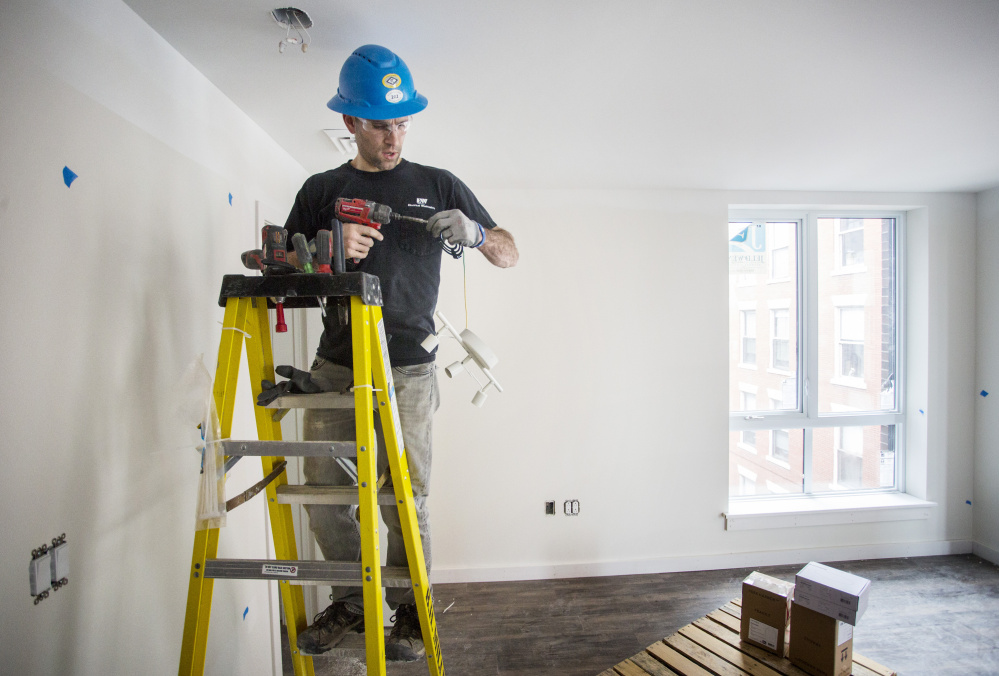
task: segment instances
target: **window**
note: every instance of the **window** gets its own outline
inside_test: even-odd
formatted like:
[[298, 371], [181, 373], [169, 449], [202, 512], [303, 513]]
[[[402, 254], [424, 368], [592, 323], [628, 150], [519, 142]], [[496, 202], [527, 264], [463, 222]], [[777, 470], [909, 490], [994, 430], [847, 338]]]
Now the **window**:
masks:
[[[740, 443], [745, 449], [753, 453], [756, 453], [756, 435], [754, 430], [740, 430]], [[756, 397], [755, 393], [742, 391], [742, 411], [754, 411], [756, 408]]]
[[864, 265], [864, 219], [850, 218], [844, 219], [835, 219], [836, 224], [837, 238], [836, 242], [838, 267], [846, 269]]
[[837, 307], [837, 347], [836, 354], [838, 365], [836, 371], [844, 378], [853, 378], [863, 381], [864, 365], [864, 307]]
[[[788, 430], [782, 429], [775, 429], [770, 431], [769, 435], [770, 439], [769, 446], [769, 460], [781, 464], [782, 466], [789, 467], [790, 451], [790, 435]], [[771, 395], [771, 410], [779, 410], [785, 407], [782, 398], [777, 398]], [[767, 484], [773, 484], [773, 481], [768, 481]], [[785, 489], [778, 492], [787, 492]]]
[[836, 470], [835, 475], [837, 484], [842, 487], [852, 489], [863, 487], [863, 461], [864, 427], [842, 427], [834, 429]]
[[788, 279], [790, 275], [790, 267], [792, 259], [790, 248], [792, 239], [791, 235], [795, 224], [789, 223], [772, 222], [766, 224], [768, 235], [768, 242], [772, 243], [770, 250], [770, 275], [771, 281], [783, 281]]
[[[900, 396], [903, 339], [900, 302], [902, 213], [826, 213], [806, 212], [733, 212], [730, 222], [730, 319], [733, 353], [730, 357], [730, 496], [769, 494], [805, 495], [849, 491], [902, 490], [899, 475], [904, 438], [903, 408]], [[756, 355], [756, 308], [765, 313], [768, 334], [759, 347], [767, 353]], [[766, 368], [746, 369], [751, 337], [752, 364], [759, 355]], [[768, 399], [769, 409], [757, 409], [756, 392]], [[750, 471], [754, 474], [751, 494], [746, 477]], [[757, 438], [763, 451], [754, 456]]]
[[741, 356], [741, 362], [746, 365], [756, 365], [756, 314], [755, 310], [746, 310], [741, 312], [741, 343], [742, 347]]
[[786, 371], [790, 368], [789, 309], [771, 309], [771, 368]]
[[738, 467], [738, 487], [739, 495], [756, 495], [756, 480], [757, 474], [743, 467]]
[[787, 430], [773, 430], [771, 433], [771, 438], [770, 457], [783, 463], [787, 463], [789, 459], [789, 435]]

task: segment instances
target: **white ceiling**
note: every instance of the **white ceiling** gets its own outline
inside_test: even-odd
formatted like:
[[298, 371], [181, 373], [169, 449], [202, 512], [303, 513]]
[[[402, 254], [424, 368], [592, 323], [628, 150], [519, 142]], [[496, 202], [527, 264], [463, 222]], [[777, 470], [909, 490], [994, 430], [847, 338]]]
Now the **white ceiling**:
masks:
[[430, 105], [415, 121], [404, 154], [413, 160], [451, 169], [474, 188], [692, 188], [885, 191], [977, 191], [999, 185], [999, 0], [623, 0], [616, 2], [525, 0], [479, 3], [446, 0], [292, 0], [314, 20], [309, 52], [276, 48], [285, 31], [269, 16], [277, 0], [124, 0], [132, 8], [308, 170], [316, 173], [346, 161], [320, 130], [343, 124], [324, 104], [335, 93], [340, 65], [355, 47], [368, 43], [383, 44], [403, 56]]

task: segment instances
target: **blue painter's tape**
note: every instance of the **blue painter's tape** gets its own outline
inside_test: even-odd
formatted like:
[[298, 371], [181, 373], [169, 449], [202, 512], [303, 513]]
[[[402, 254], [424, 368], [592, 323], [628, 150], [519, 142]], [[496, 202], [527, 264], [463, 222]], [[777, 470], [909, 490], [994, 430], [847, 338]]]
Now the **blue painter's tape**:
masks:
[[970, 500], [966, 500], [966, 504], [971, 505], [972, 505], [972, 501]]
[[233, 197], [231, 193], [229, 193], [228, 196], [229, 205], [231, 206], [232, 204]]
[[246, 616], [248, 613], [249, 608], [247, 606], [243, 614], [243, 620], [245, 621]]
[[70, 188], [72, 182], [79, 176], [67, 167], [69, 166], [64, 166], [63, 171], [63, 178], [66, 186]]
[[921, 415], [925, 415], [925, 413], [923, 409], [919, 409], [919, 412]]
[[980, 394], [981, 394], [982, 397], [986, 397], [990, 394], [985, 390], [982, 390]]

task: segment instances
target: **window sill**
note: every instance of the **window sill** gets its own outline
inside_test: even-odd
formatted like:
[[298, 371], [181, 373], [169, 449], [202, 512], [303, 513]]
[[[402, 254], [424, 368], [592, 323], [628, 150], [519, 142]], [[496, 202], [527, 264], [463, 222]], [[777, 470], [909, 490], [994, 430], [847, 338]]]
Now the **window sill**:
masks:
[[832, 495], [807, 497], [730, 500], [729, 510], [724, 513], [726, 530], [749, 530], [814, 526], [927, 519], [936, 503], [918, 499], [908, 494], [892, 492], [863, 495]]

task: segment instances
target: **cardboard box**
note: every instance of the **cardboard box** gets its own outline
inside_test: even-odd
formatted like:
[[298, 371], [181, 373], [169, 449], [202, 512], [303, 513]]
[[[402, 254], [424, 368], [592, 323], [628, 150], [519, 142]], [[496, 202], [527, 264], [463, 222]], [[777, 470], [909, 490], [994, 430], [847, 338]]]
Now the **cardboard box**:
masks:
[[741, 621], [741, 639], [783, 657], [787, 655], [787, 632], [790, 615], [790, 606], [794, 588], [794, 584], [754, 571], [743, 581]]
[[859, 615], [857, 610], [853, 610], [832, 601], [816, 597], [811, 594], [800, 589], [795, 589], [794, 602], [800, 605], [827, 616], [847, 623], [851, 625], [856, 625]]
[[810, 562], [795, 576], [796, 590], [801, 595], [800, 599], [796, 597], [796, 601], [812, 609], [854, 624], [859, 620], [867, 606], [870, 586], [870, 580], [815, 562]]
[[853, 626], [849, 624], [802, 606], [795, 601], [792, 605], [790, 628], [790, 643], [789, 656], [792, 664], [814, 676], [848, 676], [852, 673], [853, 657]]

